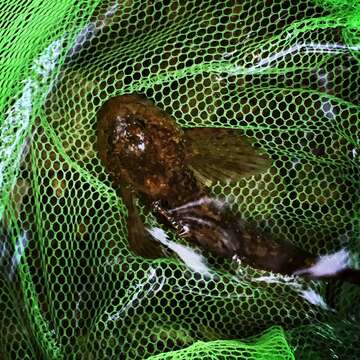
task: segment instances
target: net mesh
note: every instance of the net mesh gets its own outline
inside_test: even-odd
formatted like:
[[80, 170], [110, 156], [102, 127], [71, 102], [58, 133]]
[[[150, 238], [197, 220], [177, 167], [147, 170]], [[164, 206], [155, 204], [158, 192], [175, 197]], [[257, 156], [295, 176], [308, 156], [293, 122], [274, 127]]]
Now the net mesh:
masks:
[[233, 340], [219, 340], [208, 342], [203, 342], [199, 341], [185, 349], [152, 356], [147, 359], [151, 360], [170, 359], [176, 360], [185, 359], [247, 359], [277, 359], [282, 360], [289, 359], [295, 359], [290, 348], [285, 339], [283, 330], [274, 326], [271, 330], [265, 332], [260, 336], [255, 337], [244, 342]]
[[[335, 358], [350, 359], [360, 352], [360, 295], [358, 286], [346, 284], [292, 280], [208, 255], [212, 276], [192, 272], [175, 256], [153, 260], [138, 257], [128, 250], [126, 224], [127, 210], [100, 162], [96, 148], [96, 113], [103, 102], [114, 96], [129, 93], [142, 93], [175, 118], [182, 127], [229, 127], [238, 129], [251, 138], [273, 159], [274, 165], [265, 173], [242, 179], [236, 183], [216, 183], [210, 191], [231, 204], [234, 211], [278, 237], [287, 239], [305, 250], [320, 255], [333, 252], [345, 247], [351, 251], [353, 266], [359, 267], [359, 197], [360, 7], [357, 1], [255, 0], [213, 2], [194, 0], [139, 1], [135, 0], [101, 1], [5, 1], [0, 6], [0, 140], [0, 359], [23, 359], [171, 359], [242, 359], [324, 359]], [[154, 225], [154, 219], [144, 211], [144, 221]]]

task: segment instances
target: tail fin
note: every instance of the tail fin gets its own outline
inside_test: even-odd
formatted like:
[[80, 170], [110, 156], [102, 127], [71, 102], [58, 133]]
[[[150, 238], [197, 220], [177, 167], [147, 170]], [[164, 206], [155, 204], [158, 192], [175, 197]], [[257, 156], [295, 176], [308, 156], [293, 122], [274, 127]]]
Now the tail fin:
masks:
[[349, 268], [349, 252], [344, 249], [332, 254], [318, 257], [312, 265], [312, 266], [299, 270], [298, 270], [293, 274], [303, 276], [315, 279], [328, 279], [339, 280], [348, 282], [356, 284], [360, 284], [360, 270]]

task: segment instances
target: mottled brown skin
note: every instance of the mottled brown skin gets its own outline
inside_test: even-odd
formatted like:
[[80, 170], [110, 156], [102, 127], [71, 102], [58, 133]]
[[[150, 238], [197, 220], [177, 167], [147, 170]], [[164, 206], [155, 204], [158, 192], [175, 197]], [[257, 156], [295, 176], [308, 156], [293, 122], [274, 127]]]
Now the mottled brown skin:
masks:
[[[128, 225], [130, 248], [139, 255], [152, 258], [164, 255], [154, 240], [150, 239], [136, 209], [134, 198], [134, 192], [138, 195], [142, 194], [148, 206], [160, 221], [174, 228], [179, 234], [188, 240], [217, 255], [239, 260], [255, 268], [290, 275], [315, 263], [317, 258], [288, 242], [275, 240], [252, 225], [240, 219], [231, 212], [228, 206], [213, 198], [205, 185], [208, 179], [218, 180], [235, 178], [243, 173], [251, 173], [268, 168], [271, 163], [264, 156], [257, 154], [254, 148], [245, 143], [236, 130], [222, 129], [196, 129], [182, 130], [171, 117], [157, 107], [153, 103], [139, 95], [124, 95], [108, 100], [101, 108], [98, 115], [98, 148], [101, 159], [116, 184], [120, 186], [124, 200], [129, 212]], [[360, 277], [347, 269], [335, 276], [358, 283]]]
[[102, 161], [111, 175], [120, 183], [131, 184], [135, 190], [144, 194], [152, 201], [159, 200], [166, 200], [171, 204], [177, 204], [187, 200], [182, 196], [200, 191], [194, 177], [187, 168], [185, 162], [185, 148], [184, 133], [168, 115], [156, 107], [149, 101], [137, 95], [125, 95], [120, 97], [113, 98], [104, 104], [99, 113], [98, 134], [98, 147]]

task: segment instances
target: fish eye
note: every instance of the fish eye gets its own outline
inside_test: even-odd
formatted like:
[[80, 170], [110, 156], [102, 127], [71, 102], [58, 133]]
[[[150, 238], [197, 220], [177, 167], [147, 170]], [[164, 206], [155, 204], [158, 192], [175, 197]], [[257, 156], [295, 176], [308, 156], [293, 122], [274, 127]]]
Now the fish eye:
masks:
[[130, 114], [126, 116], [126, 120], [125, 122], [128, 127], [133, 127], [135, 126], [143, 130], [144, 129], [146, 128], [146, 120], [141, 117], [139, 117], [136, 115], [130, 115]]
[[145, 129], [146, 127], [146, 123], [144, 119], [140, 118], [133, 118], [134, 124], [142, 129]]

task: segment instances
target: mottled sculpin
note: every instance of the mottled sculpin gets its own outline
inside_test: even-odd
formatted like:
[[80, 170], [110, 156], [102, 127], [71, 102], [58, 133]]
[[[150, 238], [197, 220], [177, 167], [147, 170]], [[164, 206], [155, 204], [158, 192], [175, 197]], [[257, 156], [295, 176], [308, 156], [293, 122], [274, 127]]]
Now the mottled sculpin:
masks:
[[237, 260], [247, 264], [254, 268], [289, 275], [298, 275], [314, 278], [335, 278], [358, 283], [360, 280], [359, 271], [347, 268], [347, 255], [344, 251], [323, 257], [313, 255], [285, 240], [276, 240], [250, 223], [245, 221], [231, 211], [229, 206], [215, 198], [209, 191], [209, 186], [218, 181], [236, 180], [240, 177], [263, 172], [269, 168], [272, 163], [268, 156], [261, 154], [241, 134], [239, 130], [220, 128], [203, 128], [183, 129], [177, 125], [174, 119], [142, 96], [133, 94], [115, 97], [105, 102], [98, 113], [97, 135], [100, 158], [116, 184], [119, 188], [128, 211], [128, 230], [129, 246], [132, 251], [144, 257], [153, 258], [164, 256], [163, 250], [144, 225], [135, 204], [136, 197], [141, 196], [145, 204], [162, 223], [176, 230], [177, 234], [214, 254]]

